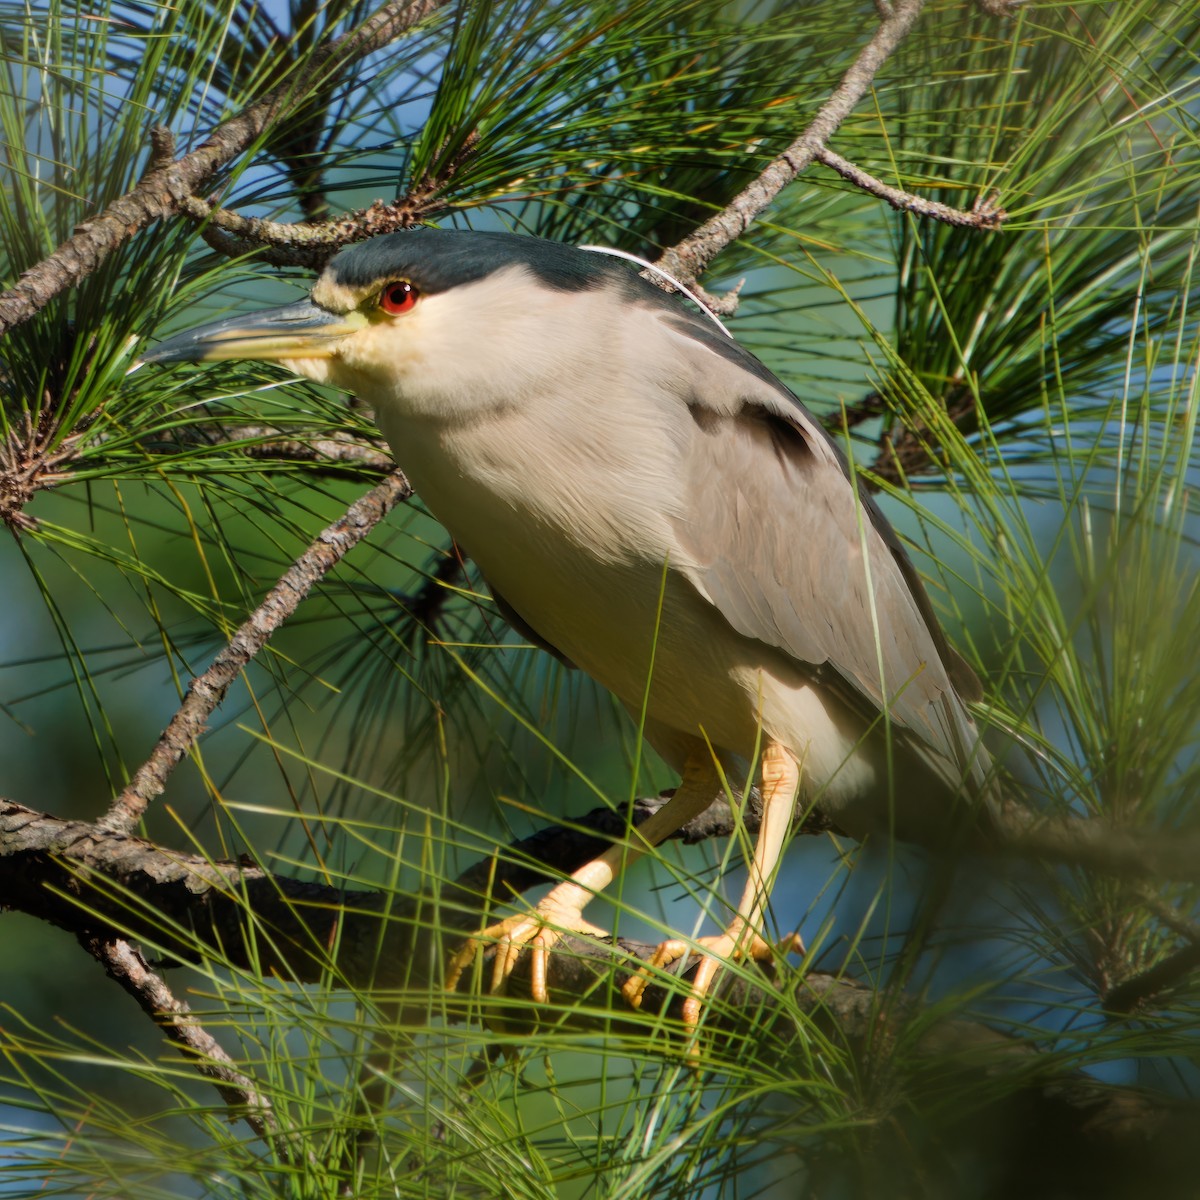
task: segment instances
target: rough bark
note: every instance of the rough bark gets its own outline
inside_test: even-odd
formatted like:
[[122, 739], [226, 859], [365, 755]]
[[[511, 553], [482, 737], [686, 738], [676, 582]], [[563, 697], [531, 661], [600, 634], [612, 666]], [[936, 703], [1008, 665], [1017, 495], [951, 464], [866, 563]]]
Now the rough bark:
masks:
[[[603, 811], [516, 843], [500, 860], [477, 864], [437, 896], [394, 896], [289, 879], [248, 863], [214, 862], [82, 821], [65, 821], [0, 800], [0, 907], [18, 909], [70, 931], [94, 952], [152, 1014], [243, 1108], [258, 1092], [168, 995], [153, 1000], [163, 989], [128, 942], [145, 939], [159, 955], [193, 958], [210, 947], [231, 963], [302, 983], [326, 979], [330, 961], [349, 987], [423, 990], [440, 985], [440, 967], [465, 932], [476, 929], [491, 901], [546, 879], [548, 866], [567, 871], [592, 852], [603, 839], [580, 832], [588, 826], [623, 826], [624, 816]], [[795, 1052], [797, 1069], [805, 1062], [804, 1030], [794, 1025], [788, 1009], [795, 1005], [866, 1064], [899, 1037], [908, 1039], [907, 1054], [936, 1063], [935, 1094], [954, 1076], [979, 1079], [982, 1108], [1032, 1104], [1056, 1125], [1062, 1155], [1151, 1159], [1161, 1151], [1176, 1166], [1181, 1154], [1196, 1156], [1183, 1132], [1200, 1117], [1200, 1108], [1131, 1089], [1107, 1085], [1063, 1066], [1028, 1042], [969, 1019], [911, 1022], [920, 1005], [914, 997], [890, 997], [838, 975], [810, 970], [798, 981], [786, 1004], [767, 975], [721, 974], [711, 1009], [709, 1034], [755, 1026], [755, 1039], [779, 1069], [779, 1056]], [[655, 946], [624, 939], [612, 943], [565, 937], [551, 955], [548, 972], [555, 1027], [640, 1037], [655, 1012], [677, 1017], [684, 989], [650, 986], [638, 1014], [603, 1002], [652, 954]], [[535, 1031], [541, 1016], [529, 999], [527, 954], [507, 982], [507, 1003], [496, 1005], [492, 1026], [516, 1039]], [[679, 835], [692, 841], [724, 828], [728, 812], [717, 809]], [[661, 801], [640, 801], [633, 820], [644, 819]], [[272, 1133], [268, 1108], [255, 1111], [265, 1137]], [[458, 1016], [477, 1011], [478, 1000], [465, 998]], [[173, 926], [192, 931], [190, 938], [171, 935]], [[469, 972], [460, 989], [474, 987]], [[138, 984], [144, 974], [156, 988]], [[1013, 1082], [996, 1085], [1006, 1072]]]

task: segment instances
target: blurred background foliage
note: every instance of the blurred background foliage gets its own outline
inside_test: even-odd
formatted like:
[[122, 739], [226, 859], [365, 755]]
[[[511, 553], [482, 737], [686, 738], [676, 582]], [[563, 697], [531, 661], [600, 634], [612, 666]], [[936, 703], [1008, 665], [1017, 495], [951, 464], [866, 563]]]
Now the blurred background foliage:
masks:
[[[912, 219], [814, 165], [713, 268], [710, 290], [747, 280], [731, 329], [841, 434], [914, 549], [950, 631], [988, 683], [980, 718], [1024, 794], [1047, 810], [1196, 835], [1199, 597], [1196, 586], [1197, 230], [1200, 219], [1200, 10], [1184, 0], [1032, 0], [999, 17], [959, 0], [935, 0], [832, 144], [885, 181], [963, 208], [994, 195], [1010, 215], [998, 234]], [[866, 1054], [795, 1008], [786, 1047], [746, 1019], [692, 1070], [653, 1021], [640, 1036], [579, 1036], [546, 1015], [543, 1032], [461, 1082], [504, 1031], [448, 1019], [444, 997], [290, 984], [207, 959], [168, 974], [315, 1152], [303, 1165], [274, 1160], [66, 936], [14, 913], [0, 916], [0, 1194], [118, 1196], [873, 1196], [1140, 1195], [1146, 1179], [1028, 1153], [1029, 1112], [1002, 1126], [971, 1120], [1036, 1073], [1075, 1070], [1186, 1100], [1197, 1092], [1197, 983], [1184, 970], [1119, 1016], [1105, 1002], [1199, 938], [1196, 887], [1009, 862], [948, 876], [916, 850], [819, 840], [795, 845], [772, 905], [780, 930], [802, 927], [810, 949], [804, 965], [919, 997], [901, 1035]], [[95, 819], [147, 753], [187, 685], [311, 538], [379, 475], [376, 465], [322, 460], [293, 448], [327, 438], [372, 446], [371, 415], [347, 399], [253, 363], [128, 373], [141, 344], [233, 309], [286, 301], [310, 276], [210, 251], [191, 221], [156, 223], [0, 342], [0, 469], [47, 463], [0, 549], [0, 793], [61, 816]], [[346, 75], [315, 89], [218, 180], [219, 202], [245, 215], [308, 220], [434, 187], [443, 223], [611, 245], [652, 258], [721, 207], [805, 126], [875, 27], [875, 5], [862, 1], [479, 0], [448, 6]], [[246, 854], [285, 874], [410, 892], [436, 883], [542, 823], [673, 783], [606, 695], [513, 638], [440, 529], [413, 500], [329, 576], [247, 672], [145, 823], [157, 842], [222, 858]], [[9, 283], [140, 178], [156, 123], [186, 152], [216, 124], [300, 71], [323, 40], [369, 15], [362, 2], [0, 3], [0, 257]], [[634, 936], [701, 928], [740, 887], [738, 838], [642, 862], [594, 919]], [[917, 1037], [947, 1016], [983, 1018], [1043, 1052], [1024, 1072], [963, 1077]], [[358, 1069], [382, 1028], [387, 1101], [364, 1103]], [[349, 1139], [374, 1137], [355, 1179], [338, 1174]], [[1158, 1194], [1194, 1195], [1166, 1162]]]

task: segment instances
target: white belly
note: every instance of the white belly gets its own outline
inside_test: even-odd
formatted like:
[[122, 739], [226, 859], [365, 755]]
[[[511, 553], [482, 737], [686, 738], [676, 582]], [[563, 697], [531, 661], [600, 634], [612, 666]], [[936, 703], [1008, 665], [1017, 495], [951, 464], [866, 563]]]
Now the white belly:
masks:
[[[488, 581], [540, 636], [616, 695], [635, 714], [646, 702], [651, 743], [677, 768], [685, 754], [707, 742], [725, 758], [751, 759], [764, 735], [782, 742], [803, 760], [806, 794], [818, 794], [823, 807], [833, 813], [877, 790], [878, 754], [859, 751], [864, 725], [824, 689], [816, 687], [781, 652], [735, 632], [716, 609], [669, 565], [673, 544], [660, 498], [669, 491], [651, 481], [643, 504], [637, 489], [648, 482], [640, 471], [606, 472], [603, 448], [597, 450], [595, 471], [572, 455], [570, 473], [553, 463], [520, 461], [521, 434], [511, 429], [498, 438], [491, 421], [470, 429], [447, 430], [428, 423], [385, 421], [385, 435], [423, 500], [480, 567]], [[535, 496], [526, 487], [530, 478], [539, 480]]]

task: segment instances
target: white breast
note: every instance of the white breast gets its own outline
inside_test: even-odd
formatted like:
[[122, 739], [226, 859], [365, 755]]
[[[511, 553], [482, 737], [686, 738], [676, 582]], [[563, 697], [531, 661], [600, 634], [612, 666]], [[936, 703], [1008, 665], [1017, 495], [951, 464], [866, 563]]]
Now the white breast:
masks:
[[427, 421], [384, 420], [385, 434], [423, 499], [508, 602], [543, 637], [637, 713], [647, 697], [654, 724], [746, 759], [752, 756], [762, 728], [799, 750], [814, 743], [822, 753], [807, 764], [809, 787], [835, 786], [826, 803], [861, 795], [874, 786], [877, 765], [855, 753], [862, 725], [810, 683], [777, 652], [739, 634], [677, 573], [664, 569], [673, 548], [670, 531], [639, 464], [597, 436], [585, 454], [565, 422], [551, 458], [534, 452], [547, 441], [544, 429], [535, 440], [524, 427], [535, 410], [527, 408], [453, 429]]

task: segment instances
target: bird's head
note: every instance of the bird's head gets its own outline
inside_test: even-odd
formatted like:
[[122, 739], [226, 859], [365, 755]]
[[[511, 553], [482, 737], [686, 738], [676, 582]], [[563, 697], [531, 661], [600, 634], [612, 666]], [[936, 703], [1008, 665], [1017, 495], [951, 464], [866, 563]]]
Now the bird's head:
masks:
[[180, 334], [149, 350], [142, 361], [277, 360], [296, 373], [352, 391], [381, 410], [393, 405], [411, 415], [452, 416], [499, 404], [575, 369], [604, 375], [604, 363], [574, 363], [571, 357], [604, 344], [599, 326], [617, 323], [623, 305], [646, 287], [630, 270], [610, 259], [546, 240], [506, 234], [421, 228], [377, 237], [337, 254], [318, 279], [308, 299], [281, 307], [228, 319]]

